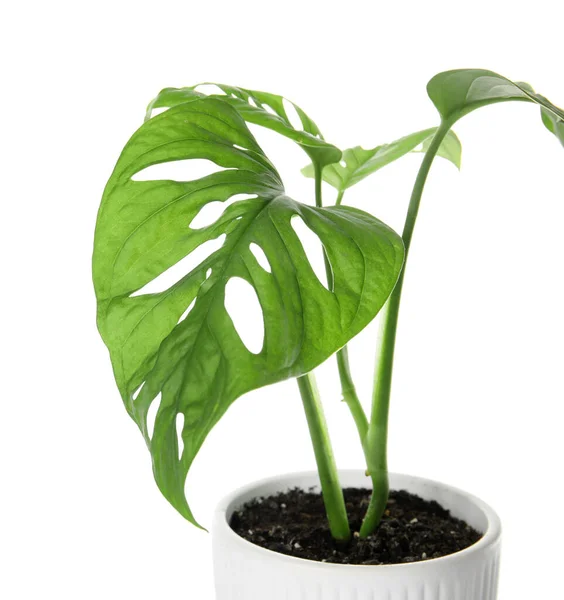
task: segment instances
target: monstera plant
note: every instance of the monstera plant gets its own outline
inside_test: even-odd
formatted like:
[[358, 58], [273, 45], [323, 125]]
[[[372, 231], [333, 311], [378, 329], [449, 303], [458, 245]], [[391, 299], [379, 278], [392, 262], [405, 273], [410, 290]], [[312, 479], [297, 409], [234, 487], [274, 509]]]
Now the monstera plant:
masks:
[[[526, 86], [486, 70], [459, 70], [438, 74], [430, 82], [427, 90], [441, 117], [440, 125], [370, 149], [356, 147], [342, 151], [324, 140], [316, 124], [298, 107], [280, 96], [223, 85], [206, 95], [202, 86], [164, 90], [150, 103], [145, 121], [127, 143], [106, 186], [98, 216], [93, 261], [93, 275], [98, 305], [97, 322], [102, 338], [109, 349], [116, 381], [127, 411], [140, 428], [151, 453], [155, 479], [164, 496], [187, 519], [197, 524], [185, 495], [185, 482], [189, 469], [208, 434], [234, 401], [249, 391], [289, 378], [297, 378], [315, 453], [330, 530], [336, 540], [347, 540], [351, 534], [344, 501], [313, 372], [315, 368], [335, 353], [344, 398], [355, 420], [374, 492], [359, 536], [368, 537], [378, 526], [388, 498], [387, 429], [395, 341], [404, 270], [425, 182], [435, 156], [440, 156], [460, 167], [461, 145], [451, 127], [465, 115], [482, 106], [513, 100], [540, 105], [544, 124], [564, 145], [564, 112]], [[346, 189], [411, 151], [424, 152], [401, 236], [370, 214], [343, 204]], [[249, 130], [248, 123], [265, 127], [293, 140], [305, 151], [312, 163], [302, 172], [315, 180], [314, 200], [288, 198], [279, 174]], [[352, 380], [346, 344], [375, 318], [383, 308], [371, 414], [365, 413]], [[239, 279], [251, 286], [259, 300], [265, 338], [261, 349], [253, 353], [243, 342], [226, 307], [226, 289], [230, 281]], [[141, 174], [159, 163], [196, 159], [211, 161], [217, 169], [208, 175], [189, 181], [142, 178]], [[214, 251], [162, 292], [145, 293], [143, 288], [187, 256], [214, 241]], [[296, 231], [298, 220], [319, 238], [324, 250], [327, 281], [319, 280]], [[212, 224], [197, 226], [197, 217], [210, 203], [225, 203], [225, 210]], [[322, 206], [322, 180], [337, 189], [336, 205]], [[158, 406], [152, 432], [148, 425], [148, 412], [155, 402]], [[299, 126], [289, 117], [290, 110], [298, 114]]]

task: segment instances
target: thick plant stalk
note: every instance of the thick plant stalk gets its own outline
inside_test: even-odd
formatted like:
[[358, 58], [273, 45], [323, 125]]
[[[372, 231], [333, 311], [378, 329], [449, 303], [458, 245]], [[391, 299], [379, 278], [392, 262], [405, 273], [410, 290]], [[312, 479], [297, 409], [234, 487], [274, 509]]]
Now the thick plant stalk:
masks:
[[335, 540], [345, 542], [349, 540], [351, 536], [343, 493], [339, 480], [336, 466], [325, 419], [314, 375], [310, 373], [297, 379], [302, 399], [316, 460], [330, 532]]
[[[377, 350], [374, 387], [371, 418], [365, 443], [365, 449], [368, 465], [368, 470], [373, 482], [373, 491], [369, 507], [361, 528], [360, 536], [364, 538], [371, 534], [379, 524], [386, 506], [389, 490], [387, 458], [388, 420], [396, 336], [400, 304], [405, 272], [405, 263], [399, 280], [383, 311], [381, 331]], [[415, 182], [402, 235], [405, 247], [405, 258], [407, 259], [415, 226], [424, 187], [432, 164], [442, 142], [451, 127], [450, 123], [443, 121], [437, 131], [425, 155]]]

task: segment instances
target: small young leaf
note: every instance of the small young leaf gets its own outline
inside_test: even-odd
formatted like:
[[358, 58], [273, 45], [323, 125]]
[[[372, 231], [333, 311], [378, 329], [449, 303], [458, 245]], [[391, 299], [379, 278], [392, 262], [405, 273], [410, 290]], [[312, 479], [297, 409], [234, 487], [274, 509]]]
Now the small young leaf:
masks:
[[[323, 169], [323, 179], [341, 193], [361, 181], [368, 176], [396, 160], [413, 151], [424, 151], [430, 143], [437, 129], [436, 126], [401, 138], [391, 143], [378, 146], [372, 149], [365, 149], [358, 147], [348, 149], [343, 152], [344, 165], [340, 163], [332, 164]], [[439, 150], [439, 155], [450, 161], [459, 169], [461, 160], [461, 144], [455, 133], [450, 131]], [[314, 168], [311, 164], [302, 169], [302, 173], [307, 177], [314, 177]], [[418, 146], [422, 146], [422, 150], [418, 150]]]
[[564, 144], [564, 111], [551, 103], [544, 97], [535, 93], [532, 87], [525, 83], [512, 81], [491, 71], [480, 69], [460, 69], [440, 73], [431, 79], [427, 87], [429, 96], [435, 105], [444, 121], [452, 125], [463, 116], [480, 107], [496, 103], [508, 101], [521, 101], [537, 103], [541, 108], [544, 125]]
[[[224, 100], [195, 96], [146, 121], [125, 146], [105, 190], [96, 225], [93, 272], [98, 305], [98, 328], [110, 352], [116, 380], [126, 407], [143, 432], [152, 456], [154, 475], [163, 494], [184, 517], [195, 522], [184, 493], [186, 475], [205, 438], [233, 402], [247, 391], [309, 372], [344, 345], [374, 318], [395, 286], [403, 263], [404, 252], [401, 238], [377, 219], [359, 210], [346, 207], [321, 208], [300, 204], [285, 196], [280, 177], [255, 140], [238, 111]], [[225, 288], [232, 278], [241, 278], [254, 287], [262, 312], [264, 340], [261, 352], [248, 351], [225, 307]], [[206, 159], [218, 165], [218, 172], [193, 180], [134, 180], [135, 175], [155, 164], [192, 159]], [[319, 282], [290, 220], [297, 215], [320, 240], [330, 260], [334, 282], [331, 292]], [[165, 290], [157, 293], [142, 293], [144, 287], [207, 243], [223, 236], [224, 243]], [[241, 193], [248, 197], [233, 202], [215, 222], [193, 230], [189, 225], [207, 203], [224, 202]], [[152, 436], [147, 423], [150, 407], [160, 398]], [[183, 423], [180, 445], [176, 422]], [[261, 265], [254, 245], [261, 247]]]
[[[437, 156], [444, 158], [454, 164], [459, 169], [461, 168], [462, 152], [462, 146], [460, 141], [456, 134], [450, 129], [438, 149]], [[424, 140], [420, 149], [416, 149], [415, 152], [426, 153], [432, 141], [432, 136], [430, 136]]]
[[[281, 96], [264, 92], [256, 91], [220, 84], [206, 84], [183, 88], [166, 88], [149, 104], [146, 117], [150, 118], [154, 109], [165, 107], [169, 108], [196, 97], [201, 97], [205, 95], [197, 90], [202, 87], [211, 85], [223, 91], [224, 95], [219, 94], [207, 95], [209, 97], [220, 99], [234, 107], [247, 122], [259, 125], [275, 131], [295, 141], [308, 155], [312, 161], [324, 166], [340, 160], [341, 152], [338, 148], [324, 141], [320, 131], [316, 124], [300, 107]], [[292, 106], [301, 122], [302, 128], [297, 130], [292, 124], [284, 104], [285, 101]]]

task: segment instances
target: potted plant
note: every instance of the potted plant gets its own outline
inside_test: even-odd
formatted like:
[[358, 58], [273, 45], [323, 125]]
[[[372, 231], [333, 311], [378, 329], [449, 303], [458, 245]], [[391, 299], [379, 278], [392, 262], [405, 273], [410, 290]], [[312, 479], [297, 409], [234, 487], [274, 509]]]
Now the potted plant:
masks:
[[[394, 349], [404, 273], [425, 182], [435, 156], [441, 156], [460, 166], [461, 145], [451, 127], [463, 116], [484, 105], [512, 100], [539, 104], [544, 125], [564, 144], [564, 112], [523, 83], [515, 83], [491, 71], [467, 69], [441, 73], [428, 82], [428, 94], [441, 115], [440, 125], [371, 149], [353, 148], [342, 151], [325, 141], [315, 123], [297, 106], [276, 95], [219, 85], [218, 93], [206, 94], [201, 87], [163, 90], [149, 106], [146, 120], [126, 145], [106, 186], [97, 221], [92, 273], [98, 302], [98, 327], [110, 353], [116, 380], [127, 411], [141, 429], [151, 454], [156, 482], [167, 500], [187, 519], [197, 525], [184, 493], [187, 473], [205, 438], [233, 402], [248, 391], [289, 378], [297, 378], [319, 471], [274, 478], [243, 488], [220, 503], [212, 523], [217, 600], [296, 598], [470, 600], [490, 600], [496, 597], [500, 539], [499, 521], [492, 509], [473, 496], [435, 482], [388, 473], [386, 447]], [[373, 216], [342, 203], [347, 188], [414, 149], [424, 152], [401, 236]], [[343, 395], [356, 426], [367, 464], [359, 472], [337, 472], [313, 370], [335, 353]], [[297, 142], [312, 162], [303, 172], [315, 181], [315, 204], [301, 204], [285, 195], [281, 179], [247, 127], [248, 123], [264, 126]], [[371, 414], [367, 415], [356, 393], [349, 366], [346, 344], [382, 310]], [[226, 307], [226, 289], [235, 280], [252, 288], [259, 300], [264, 331], [263, 348], [247, 349]], [[150, 168], [160, 163], [198, 159], [212, 162], [215, 172], [188, 182], [150, 178]], [[297, 224], [313, 232], [323, 244], [327, 280], [317, 279], [300, 240]], [[204, 256], [170, 287], [150, 294], [145, 287], [183, 259], [199, 252]], [[338, 189], [334, 206], [322, 205], [322, 180]], [[226, 209], [210, 223], [197, 220], [212, 204], [220, 202]], [[153, 427], [148, 420], [150, 408], [158, 407]], [[300, 121], [295, 127], [290, 112]]]

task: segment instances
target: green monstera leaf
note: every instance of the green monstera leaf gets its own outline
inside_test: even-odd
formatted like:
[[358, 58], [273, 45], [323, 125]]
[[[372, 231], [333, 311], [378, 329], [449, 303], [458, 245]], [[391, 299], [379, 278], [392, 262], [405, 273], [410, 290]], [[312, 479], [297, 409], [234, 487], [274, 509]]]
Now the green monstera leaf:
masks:
[[[184, 492], [186, 475], [206, 436], [234, 401], [248, 391], [309, 372], [344, 345], [374, 318], [395, 286], [405, 256], [399, 235], [369, 214], [347, 207], [318, 208], [296, 202], [286, 196], [278, 173], [261, 150], [238, 111], [222, 99], [194, 96], [145, 122], [126, 145], [107, 184], [98, 215], [93, 262], [93, 274], [98, 304], [98, 328], [110, 352], [118, 388], [128, 411], [143, 432], [152, 456], [154, 476], [163, 494], [184, 517], [195, 523]], [[237, 279], [252, 287], [259, 301], [264, 333], [263, 349], [253, 353], [246, 347], [226, 307], [226, 286]], [[331, 266], [334, 284], [330, 291], [318, 280], [296, 232], [294, 219], [299, 219], [321, 240]], [[149, 170], [157, 164], [196, 159], [211, 161], [218, 171], [193, 180], [147, 179]], [[145, 293], [143, 288], [209, 242], [224, 239], [218, 248], [161, 292]], [[198, 214], [213, 202], [226, 203], [224, 212], [212, 223], [200, 228], [193, 225]], [[147, 422], [151, 404], [159, 402], [152, 434]], [[261, 261], [253, 250], [261, 249]]]
[[[308, 155], [312, 161], [322, 167], [340, 160], [341, 152], [338, 148], [324, 141], [322, 134], [313, 120], [297, 105], [281, 96], [264, 92], [251, 90], [220, 84], [211, 84], [207, 83], [185, 88], [166, 88], [151, 102], [147, 110], [147, 118], [150, 118], [154, 110], [160, 108], [170, 108], [194, 97], [203, 97], [207, 95], [197, 90], [209, 85], [219, 89], [224, 94], [214, 94], [206, 96], [225, 101], [232, 105], [246, 121], [270, 129], [295, 141]], [[288, 113], [290, 109], [294, 110], [299, 121], [298, 128], [294, 126]]]
[[[365, 149], [359, 146], [344, 151], [341, 163], [332, 164], [324, 168], [322, 175], [322, 179], [339, 191], [339, 201], [345, 191], [377, 171], [413, 151], [426, 151], [438, 128], [434, 127], [408, 135], [388, 144], [384, 144], [371, 149]], [[438, 155], [452, 162], [456, 167], [460, 169], [462, 148], [458, 138], [454, 132], [450, 131], [443, 141], [439, 149]], [[315, 166], [311, 164], [302, 169], [302, 173], [307, 177], [315, 177]]]
[[536, 103], [541, 107], [543, 121], [547, 127], [560, 141], [564, 146], [564, 111], [554, 105], [543, 96], [536, 93], [530, 85], [520, 82], [514, 82], [494, 72], [481, 69], [460, 69], [440, 73], [431, 79], [427, 86], [428, 94], [438, 110], [443, 121], [451, 125], [465, 115], [480, 107], [506, 101], [522, 101]]

